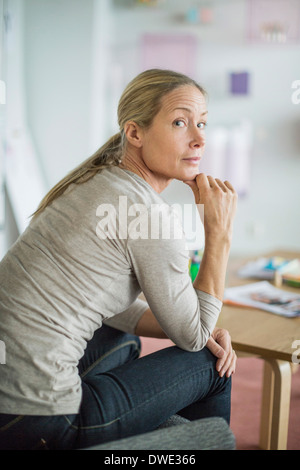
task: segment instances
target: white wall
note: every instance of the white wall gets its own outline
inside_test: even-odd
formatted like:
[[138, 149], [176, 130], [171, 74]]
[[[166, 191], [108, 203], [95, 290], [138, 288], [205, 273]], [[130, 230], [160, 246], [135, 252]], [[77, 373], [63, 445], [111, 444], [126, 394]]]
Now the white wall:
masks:
[[[50, 186], [98, 147], [97, 132], [99, 128], [99, 146], [116, 128], [114, 121], [117, 98], [123, 87], [140, 69], [140, 38], [145, 32], [188, 33], [195, 34], [198, 40], [197, 78], [209, 91], [209, 130], [218, 125], [230, 126], [245, 118], [252, 123], [254, 136], [250, 170], [250, 192], [239, 201], [232, 253], [256, 253], [281, 247], [300, 250], [300, 224], [299, 215], [300, 185], [300, 105], [291, 103], [292, 82], [300, 77], [300, 45], [268, 46], [248, 44], [244, 37], [247, 13], [245, 0], [215, 1], [215, 23], [210, 27], [188, 26], [178, 20], [188, 2], [166, 1], [164, 8], [124, 8], [130, 1], [96, 0], [26, 0], [25, 16], [26, 78], [28, 117], [35, 143]], [[228, 72], [247, 69], [251, 75], [251, 93], [249, 97], [229, 97], [226, 87]], [[192, 202], [192, 194], [180, 183], [174, 183], [165, 192], [165, 198], [171, 202]]]
[[5, 109], [6, 93], [4, 75], [4, 52], [3, 47], [4, 25], [4, 18], [3, 14], [4, 10], [3, 0], [0, 0], [0, 258], [5, 250], [5, 204], [4, 181], [4, 159], [3, 138], [5, 130]]
[[90, 133], [91, 86], [93, 22], [93, 0], [26, 0], [24, 4], [25, 16], [25, 34], [24, 38], [25, 48], [25, 79], [27, 95], [27, 107], [28, 119], [37, 151], [40, 156], [49, 187], [54, 185], [58, 180], [88, 156]]

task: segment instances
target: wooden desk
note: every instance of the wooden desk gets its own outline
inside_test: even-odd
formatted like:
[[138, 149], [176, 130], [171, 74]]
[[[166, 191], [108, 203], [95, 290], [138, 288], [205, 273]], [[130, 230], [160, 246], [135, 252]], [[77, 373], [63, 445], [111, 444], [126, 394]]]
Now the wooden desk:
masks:
[[[286, 318], [264, 311], [252, 308], [229, 306], [224, 305], [218, 321], [218, 326], [225, 328], [230, 332], [234, 349], [238, 352], [260, 357], [265, 360], [260, 433], [260, 448], [265, 449], [286, 449], [287, 443], [288, 426], [290, 402], [292, 368], [292, 354], [296, 352], [292, 345], [295, 340], [300, 341], [300, 318]], [[231, 286], [252, 282], [253, 280], [242, 280], [237, 277], [237, 269], [243, 265], [247, 260], [230, 260], [228, 271], [228, 279], [226, 285]], [[288, 253], [280, 251], [275, 254], [289, 258], [300, 257], [299, 253]], [[284, 287], [284, 289], [300, 293], [300, 289]]]

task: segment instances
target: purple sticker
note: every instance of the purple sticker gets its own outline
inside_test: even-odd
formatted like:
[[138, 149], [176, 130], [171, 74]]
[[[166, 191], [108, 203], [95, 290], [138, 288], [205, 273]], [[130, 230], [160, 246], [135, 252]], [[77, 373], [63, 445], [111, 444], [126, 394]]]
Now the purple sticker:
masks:
[[230, 76], [230, 90], [232, 94], [236, 94], [247, 95], [249, 92], [249, 73], [247, 72], [242, 72], [238, 73], [231, 73]]

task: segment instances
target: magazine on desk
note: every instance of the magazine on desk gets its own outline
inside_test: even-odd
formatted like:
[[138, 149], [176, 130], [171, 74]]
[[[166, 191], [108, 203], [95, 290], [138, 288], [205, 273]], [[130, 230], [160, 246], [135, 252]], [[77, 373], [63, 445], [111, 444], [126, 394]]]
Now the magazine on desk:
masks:
[[292, 292], [288, 292], [275, 287], [267, 281], [262, 281], [254, 283], [225, 289], [224, 298], [223, 300], [224, 304], [252, 307], [265, 310], [273, 313], [287, 317], [295, 317], [300, 316], [300, 295]]

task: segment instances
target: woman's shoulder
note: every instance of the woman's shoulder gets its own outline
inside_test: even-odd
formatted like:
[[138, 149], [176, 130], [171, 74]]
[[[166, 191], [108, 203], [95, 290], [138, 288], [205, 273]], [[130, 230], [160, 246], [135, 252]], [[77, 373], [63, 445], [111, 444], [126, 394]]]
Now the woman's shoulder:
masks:
[[125, 196], [129, 204], [143, 204], [150, 207], [153, 204], [165, 203], [161, 197], [144, 179], [132, 172], [118, 167], [110, 167], [101, 171], [95, 178], [94, 182], [100, 197], [103, 196], [109, 197], [119, 203], [120, 196], [124, 200]]

